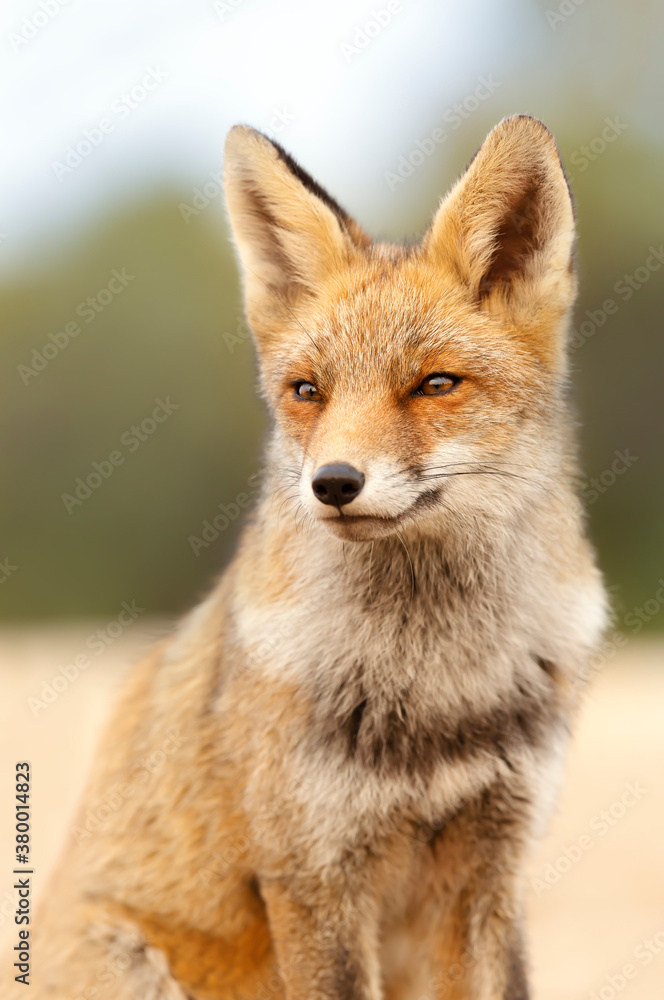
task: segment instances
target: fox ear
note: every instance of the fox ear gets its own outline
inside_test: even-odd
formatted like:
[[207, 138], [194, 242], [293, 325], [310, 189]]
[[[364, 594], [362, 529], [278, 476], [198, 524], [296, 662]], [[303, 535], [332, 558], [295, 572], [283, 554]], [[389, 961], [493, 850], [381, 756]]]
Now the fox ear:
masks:
[[528, 317], [540, 322], [543, 313], [559, 318], [572, 303], [575, 291], [573, 268], [574, 216], [571, 197], [554, 138], [542, 123], [532, 117], [521, 115], [505, 119], [492, 130], [466, 171], [442, 202], [423, 243], [424, 250], [441, 266], [451, 268], [476, 303], [491, 311], [510, 314], [521, 320]]
[[340, 268], [357, 248], [370, 242], [360, 228], [336, 203], [279, 145], [252, 128], [238, 125], [231, 129], [226, 139], [224, 180], [227, 206], [235, 242], [244, 273], [247, 308], [250, 314], [259, 310], [274, 314], [281, 307], [288, 309], [300, 295], [313, 295], [335, 269]]

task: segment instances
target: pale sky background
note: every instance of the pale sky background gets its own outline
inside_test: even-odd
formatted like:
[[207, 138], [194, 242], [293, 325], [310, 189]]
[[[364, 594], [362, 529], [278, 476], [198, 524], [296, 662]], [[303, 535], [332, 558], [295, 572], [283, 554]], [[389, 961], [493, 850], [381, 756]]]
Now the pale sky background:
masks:
[[[621, 23], [609, 16], [613, 1], [601, 5], [606, 12], [598, 24], [598, 0], [589, 0], [555, 29], [546, 19], [546, 6], [507, 0], [401, 0], [400, 9], [363, 50], [349, 57], [341, 50], [388, 0], [319, 2], [305, 0], [173, 0], [4, 0], [0, 12], [0, 143], [0, 266], [10, 267], [84, 225], [108, 203], [163, 180], [179, 180], [192, 187], [221, 167], [224, 134], [233, 122], [244, 121], [264, 129], [278, 110], [294, 119], [276, 137], [366, 225], [378, 225], [396, 206], [382, 175], [437, 125], [444, 110], [471, 94], [480, 76], [492, 76], [502, 84], [481, 110], [493, 123], [507, 113], [526, 111], [544, 116], [566, 85], [566, 63], [578, 64], [580, 52], [590, 36], [596, 46], [579, 63], [588, 69], [580, 100], [597, 97], [613, 115], [632, 100], [630, 124], [662, 139], [658, 61], [647, 52], [662, 42], [652, 31], [652, 19], [631, 44], [643, 47], [643, 79], [618, 80], [615, 61], [604, 54], [620, 42]], [[58, 181], [52, 166], [108, 113], [116, 126], [71, 174]], [[168, 77], [122, 120], [110, 111], [114, 101], [137, 84], [152, 66]], [[35, 37], [18, 40], [27, 29]]]

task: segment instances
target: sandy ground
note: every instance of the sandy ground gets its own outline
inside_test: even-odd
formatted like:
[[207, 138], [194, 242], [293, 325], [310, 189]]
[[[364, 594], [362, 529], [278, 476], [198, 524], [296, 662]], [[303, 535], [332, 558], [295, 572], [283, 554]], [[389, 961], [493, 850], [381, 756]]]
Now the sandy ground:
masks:
[[[597, 677], [582, 713], [564, 777], [562, 795], [551, 829], [531, 863], [528, 901], [534, 996], [539, 1000], [610, 1000], [619, 995], [627, 1000], [662, 1000], [664, 987], [664, 644], [632, 640]], [[34, 891], [37, 900], [71, 824], [71, 814], [82, 788], [98, 738], [117, 687], [132, 660], [166, 630], [164, 623], [138, 621], [101, 653], [91, 653], [91, 665], [70, 682], [59, 681], [57, 697], [43, 708], [28, 699], [42, 699], [62, 666], [87, 649], [86, 642], [99, 624], [0, 631], [0, 701], [4, 717], [0, 738], [0, 950], [14, 943], [13, 838], [15, 762], [24, 759], [32, 763]], [[10, 970], [0, 970], [0, 983]]]

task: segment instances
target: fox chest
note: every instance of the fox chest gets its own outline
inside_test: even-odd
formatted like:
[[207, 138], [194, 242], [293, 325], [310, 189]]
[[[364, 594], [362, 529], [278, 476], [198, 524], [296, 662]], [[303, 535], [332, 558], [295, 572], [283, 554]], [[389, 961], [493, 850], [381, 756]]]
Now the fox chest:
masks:
[[[387, 615], [378, 626], [358, 615], [317, 614], [314, 629], [310, 619], [272, 645], [259, 670], [272, 692], [268, 711], [280, 713], [257, 731], [261, 759], [270, 761], [269, 769], [254, 771], [250, 779], [249, 812], [258, 804], [270, 820], [257, 835], [263, 844], [276, 839], [297, 847], [298, 856], [315, 856], [315, 867], [338, 864], [353, 844], [374, 843], [395, 828], [437, 828], [458, 809], [501, 777], [506, 780], [533, 770], [533, 761], [545, 757], [559, 723], [552, 683], [532, 651], [533, 644], [505, 616], [472, 616], [473, 629], [465, 627], [468, 617], [445, 615], [445, 607], [427, 607], [426, 612], [393, 621]], [[263, 732], [270, 732], [273, 745], [265, 747]], [[316, 656], [302, 657], [310, 649]]]
[[[546, 757], [556, 723], [553, 714], [518, 693], [513, 699], [457, 717], [431, 705], [428, 711], [405, 698], [392, 702], [380, 699], [376, 705], [369, 694], [347, 711], [315, 706], [308, 728], [297, 743], [280, 756], [280, 774], [274, 774], [269, 793], [274, 806], [267, 810], [270, 826], [259, 833], [261, 843], [275, 842], [277, 856], [286, 847], [317, 870], [338, 866], [349, 853], [362, 845], [376, 845], [398, 833], [420, 838], [423, 831], [438, 829], [465, 804], [499, 780], [513, 781], [515, 773], [535, 784], [538, 777], [532, 761]], [[259, 795], [264, 802], [265, 788]]]

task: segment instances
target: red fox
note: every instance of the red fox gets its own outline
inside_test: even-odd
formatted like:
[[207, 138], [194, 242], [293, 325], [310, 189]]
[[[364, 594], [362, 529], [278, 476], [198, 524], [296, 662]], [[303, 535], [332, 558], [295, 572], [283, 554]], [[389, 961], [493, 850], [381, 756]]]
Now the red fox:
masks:
[[35, 928], [32, 1000], [528, 1000], [522, 907], [527, 854], [550, 814], [570, 723], [605, 621], [605, 598], [578, 504], [573, 424], [567, 413], [566, 330], [575, 293], [573, 204], [554, 140], [539, 120], [519, 115], [499, 122], [440, 206], [421, 242], [403, 246], [374, 242], [281, 147], [247, 126], [233, 127], [226, 143], [225, 189], [265, 397], [274, 417], [262, 493], [233, 560], [210, 595], [136, 671], [115, 715], [65, 857]]

